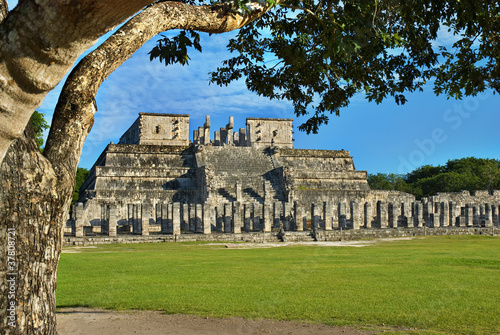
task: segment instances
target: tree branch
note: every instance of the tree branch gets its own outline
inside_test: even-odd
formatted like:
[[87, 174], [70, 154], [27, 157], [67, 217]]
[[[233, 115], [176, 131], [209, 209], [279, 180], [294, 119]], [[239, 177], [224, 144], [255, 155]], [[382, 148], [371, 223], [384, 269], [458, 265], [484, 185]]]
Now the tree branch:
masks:
[[222, 33], [237, 29], [251, 22], [264, 14], [270, 9], [270, 5], [256, 5], [253, 11], [243, 14], [230, 13], [225, 6], [196, 6], [175, 2], [161, 2], [147, 8], [134, 17], [110, 37], [98, 48], [83, 59], [70, 74], [61, 93], [54, 115], [44, 154], [50, 160], [60, 176], [73, 178], [77, 167], [84, 141], [93, 124], [94, 116], [97, 110], [94, 99], [98, 89], [105, 79], [147, 41], [159, 33], [171, 29], [187, 29], [213, 33]]
[[8, 14], [8, 5], [7, 0], [0, 0], [0, 23], [5, 19]]

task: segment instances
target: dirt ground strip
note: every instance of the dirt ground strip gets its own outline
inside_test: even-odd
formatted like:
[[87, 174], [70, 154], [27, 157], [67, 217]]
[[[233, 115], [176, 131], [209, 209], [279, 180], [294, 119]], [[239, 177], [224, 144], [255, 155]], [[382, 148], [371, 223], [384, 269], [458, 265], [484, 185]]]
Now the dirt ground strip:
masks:
[[374, 334], [373, 332], [363, 331], [348, 327], [340, 327], [283, 321], [259, 320], [249, 320], [235, 317], [222, 319], [214, 318], [203, 318], [187, 315], [168, 315], [158, 311], [126, 311], [122, 312], [82, 308], [67, 308], [60, 310], [57, 314], [57, 328], [59, 335], [92, 335], [96, 334], [105, 335], [158, 335], [162, 334], [171, 335], [175, 334], [184, 335], [251, 335], [256, 334], [303, 335], [341, 335], [363, 335]]

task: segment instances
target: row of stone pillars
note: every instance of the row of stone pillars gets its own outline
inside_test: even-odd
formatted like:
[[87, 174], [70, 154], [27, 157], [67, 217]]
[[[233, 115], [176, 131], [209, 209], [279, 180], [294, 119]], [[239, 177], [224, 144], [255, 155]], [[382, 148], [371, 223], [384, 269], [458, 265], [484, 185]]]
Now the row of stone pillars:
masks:
[[[418, 202], [409, 204], [380, 201], [374, 206], [370, 203], [351, 202], [334, 204], [326, 202], [305, 207], [296, 202], [292, 204], [287, 202], [242, 203], [238, 202], [226, 203], [215, 206], [208, 204], [186, 204], [176, 203], [151, 205], [146, 203], [142, 204], [128, 204], [127, 209], [127, 219], [118, 218], [116, 204], [105, 204], [101, 206], [101, 232], [116, 237], [118, 221], [126, 222], [134, 234], [149, 235], [151, 224], [161, 225], [161, 233], [170, 234], [179, 234], [183, 232], [191, 232], [209, 234], [214, 230], [218, 232], [231, 233], [252, 232], [257, 231], [270, 232], [274, 229], [282, 229], [286, 231], [323, 230], [331, 230], [341, 228], [359, 229], [364, 228], [431, 227], [471, 226], [492, 227], [494, 223], [499, 224], [500, 205], [470, 205], [460, 206], [452, 202], [430, 203]], [[72, 232], [78, 237], [83, 236], [84, 217], [83, 206], [75, 206], [75, 220]]]

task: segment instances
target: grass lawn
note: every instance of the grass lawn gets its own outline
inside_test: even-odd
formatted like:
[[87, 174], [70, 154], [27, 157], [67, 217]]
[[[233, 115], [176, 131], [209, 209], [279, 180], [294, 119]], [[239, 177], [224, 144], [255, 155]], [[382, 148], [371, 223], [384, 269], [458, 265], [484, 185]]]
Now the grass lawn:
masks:
[[401, 328], [403, 333], [454, 334], [500, 334], [500, 238], [481, 236], [445, 236], [420, 238], [380, 243], [364, 247], [345, 247], [295, 246], [254, 249], [225, 248], [225, 244], [211, 245], [199, 243], [163, 243], [108, 245], [85, 249], [80, 253], [62, 253], [59, 265], [57, 300], [58, 307], [81, 306], [121, 310], [128, 309], [162, 310], [168, 313], [184, 313], [219, 317], [236, 316], [285, 320], [298, 320], [337, 325]]

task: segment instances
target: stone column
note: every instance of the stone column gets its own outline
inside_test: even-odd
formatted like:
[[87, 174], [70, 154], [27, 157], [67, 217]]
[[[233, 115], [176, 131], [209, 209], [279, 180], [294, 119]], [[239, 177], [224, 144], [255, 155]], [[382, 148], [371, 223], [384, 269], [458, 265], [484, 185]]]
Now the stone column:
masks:
[[312, 205], [311, 203], [311, 228], [313, 231], [318, 229], [319, 227], [320, 212], [317, 205], [313, 203]]
[[482, 205], [479, 205], [479, 209], [478, 222], [478, 226], [480, 227], [484, 227], [485, 213], [485, 208], [484, 204], [480, 204]]
[[204, 142], [204, 128], [202, 127], [198, 127], [198, 143], [202, 145], [206, 144]]
[[239, 146], [247, 146], [245, 132], [245, 128], [240, 128], [239, 131]]
[[117, 206], [114, 204], [110, 204], [109, 207], [109, 213], [108, 228], [107, 233], [108, 231], [108, 236], [116, 236], [117, 234], [117, 224], [118, 220], [117, 213]]
[[172, 204], [172, 233], [175, 235], [179, 235], [181, 232], [181, 204], [177, 202]]
[[416, 209], [416, 203], [412, 202], [409, 206], [410, 213], [407, 219], [407, 226], [408, 228], [412, 228], [416, 226], [416, 221], [415, 216], [417, 212]]
[[271, 205], [269, 202], [265, 202], [263, 208], [263, 221], [264, 225], [263, 230], [265, 232], [271, 232], [272, 222], [271, 209]]
[[413, 221], [414, 227], [422, 227], [423, 225], [423, 204], [420, 202], [416, 202], [412, 205], [414, 206], [414, 214]]
[[[338, 229], [340, 226], [340, 221], [339, 204], [337, 203], [332, 203], [332, 228], [334, 229]], [[329, 200], [332, 201], [334, 200]]]
[[133, 219], [134, 225], [133, 223], [134, 234], [142, 234], [142, 226], [141, 222], [142, 208], [141, 204], [136, 204], [134, 205], [133, 206]]
[[251, 205], [249, 204], [245, 204], [244, 207], [244, 228], [246, 232], [251, 232], [253, 229], [251, 211]]
[[173, 203], [167, 205], [168, 220], [167, 222], [168, 232], [173, 234], [174, 233], [173, 222]]
[[109, 209], [108, 204], [101, 204], [100, 207], [100, 224], [99, 228], [101, 233], [108, 234], [109, 224]]
[[242, 186], [240, 182], [236, 182], [235, 186], [236, 196], [236, 201], [241, 201], [243, 200], [242, 191]]
[[492, 210], [491, 205], [487, 203], [487, 204], [484, 205], [485, 209], [485, 227], [493, 227], [493, 221]]
[[448, 227], [449, 225], [449, 203], [445, 201], [441, 203], [440, 218], [441, 218], [440, 223], [441, 223], [441, 227]]
[[150, 221], [153, 220], [152, 208], [151, 204], [145, 203], [146, 204], [142, 204], [141, 223], [141, 235], [149, 235], [149, 233]]
[[473, 226], [473, 208], [471, 205], [467, 204], [466, 203], [465, 209], [466, 221], [466, 225], [470, 227], [471, 226]]
[[433, 203], [434, 207], [434, 212], [431, 214], [430, 215], [433, 219], [430, 221], [433, 222], [433, 227], [440, 227], [441, 225], [441, 211], [442, 213], [441, 203], [437, 202], [435, 202]]
[[239, 141], [239, 132], [233, 132], [233, 145], [236, 146], [240, 146]]
[[498, 225], [498, 207], [497, 205], [493, 205], [491, 206], [492, 212], [492, 214], [493, 226]]
[[271, 197], [270, 188], [271, 190], [271, 185], [269, 181], [265, 180], [263, 183], [264, 197], [264, 201], [266, 202], [270, 202], [272, 200]]
[[475, 205], [473, 207], [472, 205], [473, 211], [473, 225], [477, 225], [480, 226], [480, 215], [479, 206]]
[[224, 233], [231, 233], [232, 231], [232, 207], [231, 203], [225, 203], [224, 206], [224, 221], [223, 219], [224, 225]]
[[233, 230], [232, 232], [236, 234], [240, 234], [241, 232], [241, 228], [242, 224], [241, 219], [241, 204], [238, 202], [234, 202], [233, 205]]
[[182, 204], [181, 223], [181, 230], [188, 231], [189, 231], [189, 205], [187, 204]]
[[402, 208], [403, 218], [404, 222], [402, 223], [408, 227], [412, 227], [413, 225], [412, 219], [411, 216], [411, 207], [410, 203], [405, 202], [401, 204]]
[[398, 226], [398, 209], [397, 205], [393, 203], [389, 203], [388, 205], [389, 211], [389, 226], [392, 228], [397, 228]]
[[455, 225], [457, 214], [455, 203], [452, 201], [450, 201], [449, 204], [449, 225], [450, 227], [455, 226]]
[[281, 219], [283, 215], [283, 206], [281, 202], [274, 202], [273, 205], [272, 210], [273, 208], [272, 223], [272, 227], [275, 228], [279, 229], [282, 227], [282, 223]]
[[302, 208], [296, 200], [294, 203], [294, 213], [295, 225], [295, 229], [298, 231], [303, 231], [304, 229], [304, 219], [303, 210]]
[[425, 202], [423, 206], [425, 224], [427, 227], [431, 227], [434, 225], [433, 220], [433, 216], [434, 210], [432, 202]]
[[284, 202], [282, 208], [283, 206], [283, 216], [284, 220], [283, 223], [283, 227], [285, 231], [290, 231], [291, 229], [291, 208], [290, 203], [286, 202]]
[[324, 208], [324, 216], [323, 220], [324, 222], [324, 229], [327, 230], [332, 230], [333, 224], [333, 211], [331, 202], [324, 202], [323, 206]]
[[160, 213], [161, 219], [161, 233], [166, 234], [171, 232], [169, 228], [169, 216], [170, 212], [167, 204], [161, 204], [161, 215]]
[[224, 232], [224, 206], [222, 205], [220, 205], [216, 207], [216, 231], [220, 232]]
[[142, 234], [142, 228], [141, 215], [142, 211], [140, 203], [139, 205], [135, 204], [136, 205], [132, 205], [133, 215], [132, 213], [133, 229], [133, 234]]
[[351, 213], [351, 217], [352, 227], [354, 230], [358, 230], [360, 229], [361, 219], [360, 207], [358, 202], [354, 201], [350, 203]]
[[213, 216], [212, 213], [213, 212], [212, 209], [211, 205], [205, 203], [203, 206], [202, 210], [203, 212], [203, 226], [202, 230], [203, 234], [211, 234], [211, 221]]
[[262, 217], [264, 209], [262, 208], [265, 207], [257, 203], [254, 203], [253, 206], [253, 215], [252, 219], [253, 229], [255, 231], [259, 231], [263, 230], [263, 228], [261, 222]]
[[191, 232], [195, 232], [196, 230], [196, 204], [189, 204], [189, 216], [188, 220], [189, 224], [189, 231]]
[[339, 228], [343, 228], [344, 229], [348, 228], [348, 218], [347, 207], [346, 203], [342, 202], [338, 204], [338, 219], [339, 217], [338, 226]]
[[226, 138], [226, 142], [228, 145], [232, 145], [233, 143], [233, 135], [234, 121], [234, 117], [232, 116], [229, 117], [229, 122], [226, 126], [227, 131]]
[[364, 218], [365, 226], [367, 229], [371, 229], [372, 228], [373, 212], [372, 204], [370, 202], [366, 202], [364, 206], [365, 211], [364, 212]]
[[377, 204], [377, 218], [378, 226], [383, 229], [387, 228], [388, 226], [388, 209], [387, 205], [388, 204], [383, 201], [378, 201]]
[[210, 128], [211, 124], [210, 119], [210, 115], [206, 115], [206, 120], [203, 129], [204, 144], [206, 145], [210, 143]]
[[193, 144], [195, 144], [195, 145], [200, 143], [199, 136], [199, 130], [193, 130]]
[[462, 227], [467, 226], [467, 211], [465, 207], [460, 207], [460, 214], [458, 218], [458, 227]]
[[196, 211], [195, 216], [195, 231], [199, 233], [203, 232], [203, 220], [202, 222], [203, 216], [203, 211], [202, 204], [196, 204], [195, 207]]
[[226, 128], [220, 128], [220, 145], [222, 146], [227, 144], [227, 132]]
[[75, 237], [83, 237], [84, 235], [84, 227], [83, 229], [84, 223], [84, 210], [83, 203], [79, 202], [74, 205], [75, 216], [74, 233]]
[[214, 146], [218, 146], [222, 145], [221, 142], [221, 140], [220, 131], [215, 131], [214, 134]]
[[127, 233], [132, 232], [133, 234], [135, 230], [134, 215], [134, 205], [132, 204], [127, 204], [127, 219], [128, 229]]

